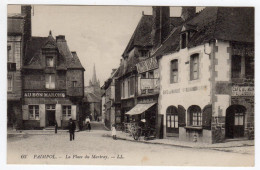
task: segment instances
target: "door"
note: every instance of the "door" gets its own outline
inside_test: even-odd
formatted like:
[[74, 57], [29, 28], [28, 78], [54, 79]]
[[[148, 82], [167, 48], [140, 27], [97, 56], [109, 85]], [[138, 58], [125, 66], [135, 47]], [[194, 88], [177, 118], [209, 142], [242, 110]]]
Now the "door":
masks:
[[55, 114], [56, 110], [55, 109], [55, 105], [46, 105], [46, 126], [53, 126], [55, 125], [56, 117], [55, 119]]
[[178, 118], [178, 112], [176, 107], [174, 106], [169, 106], [166, 111], [166, 132], [169, 133], [173, 133], [177, 134], [179, 133]]
[[236, 138], [243, 137], [244, 135], [244, 131], [245, 125], [244, 127], [245, 121], [245, 111], [246, 111], [245, 107], [244, 107], [240, 105], [232, 105], [227, 109], [226, 116], [226, 137], [229, 138]]

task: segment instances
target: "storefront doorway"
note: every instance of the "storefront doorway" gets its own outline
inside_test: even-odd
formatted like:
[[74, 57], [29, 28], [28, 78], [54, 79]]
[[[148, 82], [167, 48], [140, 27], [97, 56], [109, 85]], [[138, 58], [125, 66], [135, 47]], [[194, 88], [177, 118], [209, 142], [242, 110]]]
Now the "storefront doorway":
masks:
[[226, 111], [226, 129], [225, 134], [226, 132], [226, 138], [235, 138], [244, 137], [245, 121], [245, 114], [246, 110], [244, 106], [240, 105], [231, 105]]
[[55, 119], [56, 121], [55, 116], [55, 105], [46, 105], [46, 126], [54, 126], [55, 124]]

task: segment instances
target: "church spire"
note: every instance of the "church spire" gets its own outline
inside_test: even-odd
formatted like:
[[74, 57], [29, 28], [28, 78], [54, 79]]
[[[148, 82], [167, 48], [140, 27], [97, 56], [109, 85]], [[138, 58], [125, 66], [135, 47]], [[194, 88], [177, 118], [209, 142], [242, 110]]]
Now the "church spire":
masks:
[[95, 67], [95, 65], [94, 63], [93, 72], [92, 83], [94, 86], [97, 82], [96, 73]]

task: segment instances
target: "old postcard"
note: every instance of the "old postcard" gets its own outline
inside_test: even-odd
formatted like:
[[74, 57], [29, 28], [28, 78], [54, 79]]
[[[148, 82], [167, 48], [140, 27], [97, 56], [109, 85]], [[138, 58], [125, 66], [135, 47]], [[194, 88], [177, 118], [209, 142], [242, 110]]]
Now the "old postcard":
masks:
[[24, 4], [22, 5], [8, 5], [7, 16], [7, 123], [7, 164], [48, 164], [71, 165], [96, 165], [203, 166], [254, 167], [255, 163], [255, 58], [255, 7], [240, 7], [164, 6], [98, 6], [76, 5], [48, 5]]

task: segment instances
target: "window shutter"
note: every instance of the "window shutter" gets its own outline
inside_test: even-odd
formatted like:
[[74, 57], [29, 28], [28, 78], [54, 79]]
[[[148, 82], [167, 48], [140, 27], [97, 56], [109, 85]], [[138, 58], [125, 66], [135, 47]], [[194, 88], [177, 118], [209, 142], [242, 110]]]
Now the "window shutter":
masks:
[[45, 121], [45, 104], [40, 104], [39, 107], [40, 122], [40, 127], [45, 127], [46, 123], [45, 125], [46, 122]]
[[76, 120], [76, 105], [72, 105], [71, 113], [72, 111], [71, 115], [72, 113], [72, 119], [75, 120]]
[[206, 129], [210, 130], [211, 128], [212, 111], [212, 105], [208, 105], [203, 109], [202, 118], [202, 125], [204, 129]]
[[24, 120], [28, 120], [29, 118], [29, 112], [28, 105], [22, 105], [23, 121]]
[[178, 105], [178, 117], [179, 127], [183, 127], [186, 126], [186, 111], [184, 107], [180, 105]]
[[61, 126], [61, 122], [62, 114], [61, 104], [56, 104], [56, 112], [55, 117], [59, 128]]

